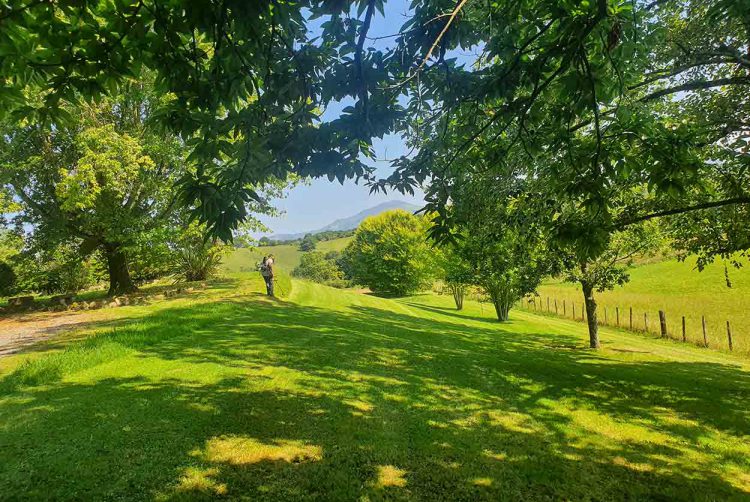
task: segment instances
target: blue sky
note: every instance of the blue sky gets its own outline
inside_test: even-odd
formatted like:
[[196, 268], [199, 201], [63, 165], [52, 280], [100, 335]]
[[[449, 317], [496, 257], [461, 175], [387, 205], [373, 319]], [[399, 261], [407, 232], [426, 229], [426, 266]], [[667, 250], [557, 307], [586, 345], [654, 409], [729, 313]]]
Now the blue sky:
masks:
[[[271, 218], [262, 216], [261, 221], [271, 229], [271, 233], [298, 233], [319, 228], [338, 218], [350, 216], [387, 200], [402, 200], [420, 205], [423, 201], [422, 193], [411, 196], [390, 192], [386, 194], [369, 194], [369, 188], [363, 185], [357, 185], [349, 180], [342, 185], [336, 181], [330, 182], [327, 178], [315, 179], [308, 185], [299, 186], [290, 191], [285, 199], [275, 200], [274, 205], [285, 212], [282, 216]], [[394, 34], [406, 20], [402, 14], [407, 13], [409, 1], [405, 0], [389, 0], [385, 6], [385, 17], [378, 16], [374, 18], [368, 36], [376, 37]], [[398, 157], [406, 153], [405, 145], [399, 136], [391, 135], [374, 141], [377, 162], [371, 163], [377, 170], [376, 174], [380, 177], [387, 176], [391, 171], [387, 160]], [[340, 105], [327, 108], [325, 116], [335, 116], [340, 110]]]

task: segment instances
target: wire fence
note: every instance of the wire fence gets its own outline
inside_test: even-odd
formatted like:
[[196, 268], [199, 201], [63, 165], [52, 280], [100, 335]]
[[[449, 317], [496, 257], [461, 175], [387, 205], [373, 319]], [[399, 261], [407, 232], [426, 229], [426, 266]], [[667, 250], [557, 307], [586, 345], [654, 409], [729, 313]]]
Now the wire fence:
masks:
[[[735, 331], [736, 326], [728, 319], [720, 319], [707, 313], [693, 312], [678, 313], [662, 310], [637, 310], [630, 306], [617, 306], [598, 304], [596, 311], [599, 325], [617, 328], [638, 333], [654, 334], [661, 337], [699, 346], [748, 354], [750, 349], [747, 336], [739, 335]], [[587, 315], [584, 302], [545, 296], [531, 296], [523, 299], [519, 305], [522, 309], [540, 314], [556, 316], [582, 322], [587, 322]]]

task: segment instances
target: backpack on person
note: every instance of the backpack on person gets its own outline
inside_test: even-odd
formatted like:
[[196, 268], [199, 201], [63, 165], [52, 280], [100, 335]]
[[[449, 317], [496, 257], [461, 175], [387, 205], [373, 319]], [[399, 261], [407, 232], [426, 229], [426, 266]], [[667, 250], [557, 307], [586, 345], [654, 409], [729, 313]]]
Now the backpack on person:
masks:
[[260, 272], [263, 277], [267, 277], [270, 276], [270, 269], [267, 262], [268, 258], [264, 256], [258, 268]]

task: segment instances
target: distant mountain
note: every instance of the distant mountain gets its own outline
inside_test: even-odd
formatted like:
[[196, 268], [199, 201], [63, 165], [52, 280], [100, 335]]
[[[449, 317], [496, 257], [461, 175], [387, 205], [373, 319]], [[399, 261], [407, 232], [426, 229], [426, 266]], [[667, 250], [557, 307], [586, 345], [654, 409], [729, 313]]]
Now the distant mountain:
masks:
[[398, 209], [402, 209], [413, 213], [421, 208], [419, 206], [402, 201], [387, 201], [349, 217], [338, 219], [327, 225], [319, 229], [306, 232], [291, 234], [278, 234], [268, 237], [276, 241], [289, 241], [303, 238], [307, 234], [316, 234], [327, 231], [338, 231], [349, 230], [357, 228], [362, 221], [368, 217], [376, 215], [389, 210]]

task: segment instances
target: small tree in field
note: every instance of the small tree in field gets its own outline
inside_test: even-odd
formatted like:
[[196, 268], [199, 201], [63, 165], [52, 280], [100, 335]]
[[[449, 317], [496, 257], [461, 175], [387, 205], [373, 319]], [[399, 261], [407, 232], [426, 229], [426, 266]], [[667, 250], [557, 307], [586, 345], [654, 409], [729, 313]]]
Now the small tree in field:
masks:
[[205, 226], [195, 223], [191, 223], [180, 233], [175, 238], [173, 244], [177, 258], [174, 269], [175, 276], [189, 282], [209, 279], [217, 273], [222, 257], [230, 250], [229, 246], [219, 243], [214, 239], [207, 239]]
[[446, 287], [451, 293], [454, 299], [457, 310], [462, 310], [466, 291], [469, 286], [475, 283], [476, 278], [475, 271], [471, 266], [457, 251], [456, 246], [452, 245], [447, 245], [442, 250], [441, 262], [442, 278]]
[[531, 236], [522, 234], [508, 227], [501, 235], [477, 232], [472, 234], [460, 247], [463, 258], [474, 270], [474, 282], [482, 288], [490, 299], [495, 309], [499, 321], [508, 321], [509, 309], [526, 295], [536, 290], [544, 276], [549, 274], [552, 269], [552, 262], [542, 241]]
[[388, 295], [401, 296], [416, 292], [430, 284], [435, 272], [435, 251], [426, 238], [428, 222], [424, 219], [402, 210], [394, 210], [363, 220], [356, 232], [354, 238], [345, 249], [344, 256], [347, 272], [355, 282], [367, 286], [374, 292]]
[[581, 250], [574, 250], [567, 255], [564, 260], [566, 268], [566, 280], [580, 284], [584, 298], [589, 336], [590, 348], [600, 348], [598, 328], [597, 303], [595, 297], [595, 292], [602, 292], [624, 284], [630, 279], [626, 269], [632, 264], [635, 257], [652, 253], [659, 248], [661, 241], [661, 234], [656, 223], [652, 221], [630, 227], [626, 230], [618, 232], [612, 234], [607, 247], [594, 258], [587, 257]]

